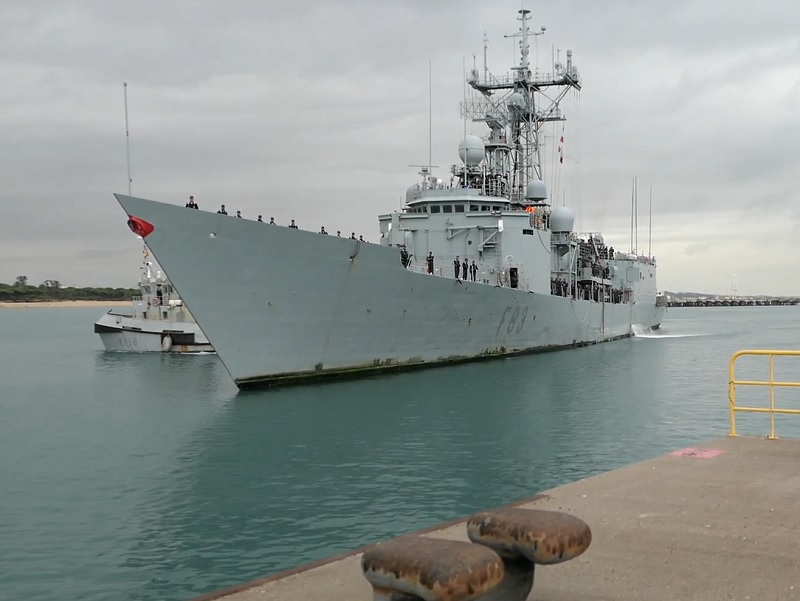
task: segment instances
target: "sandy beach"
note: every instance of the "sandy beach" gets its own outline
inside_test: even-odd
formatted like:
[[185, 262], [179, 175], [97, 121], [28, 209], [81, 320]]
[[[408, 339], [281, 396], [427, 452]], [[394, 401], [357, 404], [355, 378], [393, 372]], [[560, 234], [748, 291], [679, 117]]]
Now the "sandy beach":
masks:
[[99, 301], [77, 300], [75, 301], [53, 301], [31, 302], [0, 302], [0, 308], [44, 308], [67, 307], [102, 307], [129, 306], [132, 301]]

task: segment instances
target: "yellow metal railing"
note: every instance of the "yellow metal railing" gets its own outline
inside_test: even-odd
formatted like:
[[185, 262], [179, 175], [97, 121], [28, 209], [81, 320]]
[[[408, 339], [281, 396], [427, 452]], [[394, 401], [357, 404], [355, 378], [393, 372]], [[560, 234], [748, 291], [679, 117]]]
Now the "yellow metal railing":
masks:
[[[730, 360], [729, 365], [730, 436], [737, 436], [735, 420], [737, 412], [769, 413], [771, 422], [769, 439], [773, 440], [778, 438], [775, 434], [775, 414], [800, 414], [800, 409], [779, 409], [775, 408], [774, 392], [776, 387], [800, 387], [800, 382], [793, 382], [775, 381], [774, 376], [774, 357], [779, 356], [793, 356], [800, 357], [800, 351], [792, 350], [742, 350], [733, 354]], [[738, 358], [745, 355], [750, 356], [769, 356], [769, 379], [764, 381], [752, 380], [735, 380], [735, 363]], [[736, 406], [736, 385], [741, 386], [769, 386], [769, 408], [749, 407]]]

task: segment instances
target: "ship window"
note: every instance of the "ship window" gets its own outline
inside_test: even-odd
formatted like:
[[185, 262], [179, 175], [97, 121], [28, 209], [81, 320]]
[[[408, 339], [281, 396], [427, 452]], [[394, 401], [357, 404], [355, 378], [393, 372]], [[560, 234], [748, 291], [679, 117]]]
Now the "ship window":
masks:
[[454, 205], [455, 212], [459, 213], [463, 213], [464, 211], [464, 205], [458, 204], [456, 205]]
[[492, 211], [500, 211], [501, 209], [501, 207], [497, 206], [492, 206]]
[[433, 213], [439, 213], [440, 211], [440, 207], [435, 205], [434, 205], [430, 207], [430, 212]]
[[491, 208], [487, 205], [481, 205], [481, 211], [489, 211], [489, 208]]
[[470, 209], [468, 210], [475, 212], [479, 211], [479, 206], [477, 205], [470, 205]]
[[452, 205], [443, 205], [442, 210], [445, 213], [452, 213], [453, 211]]
[[533, 235], [534, 233], [535, 232], [531, 229], [523, 229], [522, 231], [523, 235]]

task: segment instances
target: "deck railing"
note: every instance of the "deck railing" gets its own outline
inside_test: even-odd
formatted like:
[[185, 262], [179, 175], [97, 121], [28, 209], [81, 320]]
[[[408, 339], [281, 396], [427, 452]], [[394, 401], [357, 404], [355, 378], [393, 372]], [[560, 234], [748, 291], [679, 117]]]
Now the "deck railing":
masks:
[[[800, 382], [790, 381], [776, 381], [774, 360], [776, 356], [789, 356], [800, 357], [800, 351], [792, 350], [742, 350], [733, 354], [729, 362], [729, 392], [730, 414], [730, 429], [729, 436], [736, 437], [736, 412], [770, 413], [770, 433], [768, 438], [772, 440], [778, 439], [775, 433], [775, 414], [795, 414], [800, 415], [800, 409], [781, 409], [775, 407], [775, 387], [800, 387]], [[736, 360], [742, 356], [766, 356], [769, 360], [769, 380], [736, 380], [735, 369]], [[769, 407], [745, 407], [736, 405], [736, 386], [769, 386]]]

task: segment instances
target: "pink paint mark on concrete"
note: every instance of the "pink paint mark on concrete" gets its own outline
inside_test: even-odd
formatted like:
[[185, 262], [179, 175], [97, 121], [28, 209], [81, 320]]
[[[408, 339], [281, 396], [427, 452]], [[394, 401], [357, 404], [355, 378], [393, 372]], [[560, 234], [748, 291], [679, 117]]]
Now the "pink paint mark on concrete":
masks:
[[706, 459], [714, 458], [724, 453], [724, 450], [715, 449], [693, 448], [680, 449], [669, 454], [675, 456], [682, 456]]

